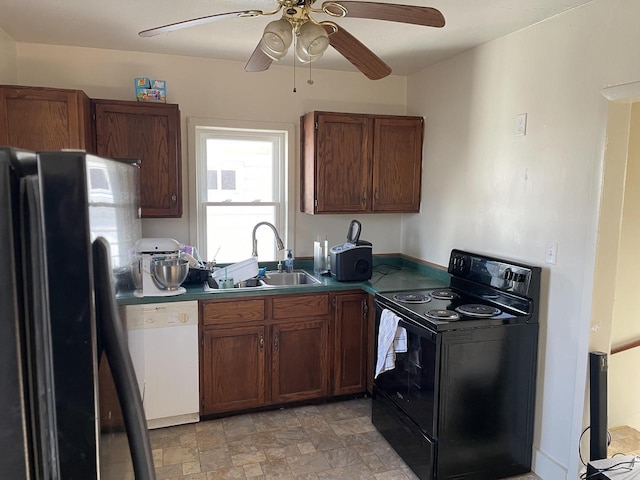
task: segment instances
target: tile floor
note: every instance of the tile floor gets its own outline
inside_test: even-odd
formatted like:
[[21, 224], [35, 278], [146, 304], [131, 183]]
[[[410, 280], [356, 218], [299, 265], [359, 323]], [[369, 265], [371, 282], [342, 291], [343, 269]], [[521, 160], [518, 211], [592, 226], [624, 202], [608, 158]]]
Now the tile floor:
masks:
[[[417, 478], [376, 430], [370, 421], [371, 399], [358, 399], [346, 401], [242, 415], [192, 424], [153, 430], [150, 435], [158, 480], [276, 479], [287, 480], [353, 479], [402, 480]], [[511, 479], [528, 480], [539, 479], [534, 474], [528, 474]], [[119, 479], [126, 479], [121, 472]]]
[[611, 442], [607, 450], [608, 457], [611, 457], [616, 454], [623, 454], [627, 455], [631, 454], [640, 455], [640, 432], [628, 426], [610, 428], [611, 438]]

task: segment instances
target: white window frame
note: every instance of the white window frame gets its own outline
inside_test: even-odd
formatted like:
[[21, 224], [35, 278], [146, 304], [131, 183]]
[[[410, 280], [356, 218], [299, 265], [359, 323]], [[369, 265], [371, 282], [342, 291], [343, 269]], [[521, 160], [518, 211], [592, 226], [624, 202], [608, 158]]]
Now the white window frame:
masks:
[[[281, 188], [274, 190], [279, 197], [279, 207], [276, 211], [276, 227], [287, 248], [295, 249], [293, 232], [294, 228], [295, 206], [294, 196], [295, 186], [294, 182], [296, 166], [293, 156], [295, 155], [295, 125], [287, 123], [246, 121], [191, 117], [187, 119], [188, 139], [189, 179], [189, 218], [190, 244], [196, 245], [203, 260], [213, 260], [214, 252], [206, 252], [206, 205], [224, 205], [226, 203], [202, 201], [206, 198], [207, 176], [206, 159], [198, 158], [205, 150], [202, 142], [206, 142], [207, 134], [213, 132], [225, 134], [229, 138], [241, 138], [245, 136], [259, 140], [260, 135], [271, 138], [275, 135], [281, 136], [280, 144], [282, 157], [282, 163], [276, 167]], [[251, 206], [255, 203], [234, 202], [234, 206]], [[261, 206], [276, 203], [261, 202]], [[249, 250], [246, 257], [251, 256]]]

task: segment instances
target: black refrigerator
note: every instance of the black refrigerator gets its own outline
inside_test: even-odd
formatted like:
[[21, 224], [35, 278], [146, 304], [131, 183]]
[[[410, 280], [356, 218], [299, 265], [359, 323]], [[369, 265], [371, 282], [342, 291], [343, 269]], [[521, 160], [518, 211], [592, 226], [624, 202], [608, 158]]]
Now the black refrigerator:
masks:
[[139, 200], [139, 167], [134, 163], [99, 158], [79, 151], [29, 152], [0, 146], [0, 242], [4, 260], [0, 269], [0, 457], [0, 476], [9, 479], [48, 479], [77, 480], [134, 478], [140, 480], [155, 478], [147, 425], [123, 326], [118, 315], [116, 295], [119, 288], [130, 288], [129, 264], [132, 246], [141, 235]]

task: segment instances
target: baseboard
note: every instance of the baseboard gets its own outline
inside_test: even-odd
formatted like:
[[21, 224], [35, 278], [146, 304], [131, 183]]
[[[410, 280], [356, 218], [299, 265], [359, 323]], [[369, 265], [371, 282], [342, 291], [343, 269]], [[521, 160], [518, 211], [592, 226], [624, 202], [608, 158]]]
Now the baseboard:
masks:
[[192, 413], [183, 415], [153, 419], [147, 420], [148, 428], [151, 429], [163, 428], [166, 427], [199, 422], [200, 418], [198, 413]]
[[543, 480], [567, 480], [568, 470], [567, 468], [561, 465], [554, 459], [540, 450], [536, 449], [533, 453], [533, 460], [532, 471]]

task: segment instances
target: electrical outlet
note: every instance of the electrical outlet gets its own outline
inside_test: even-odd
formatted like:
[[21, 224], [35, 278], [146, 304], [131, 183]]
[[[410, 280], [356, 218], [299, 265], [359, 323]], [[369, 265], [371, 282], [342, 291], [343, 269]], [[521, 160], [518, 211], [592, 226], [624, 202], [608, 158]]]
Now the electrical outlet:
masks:
[[515, 135], [518, 136], [522, 136], [526, 135], [527, 113], [521, 113], [516, 116], [516, 128]]
[[545, 253], [545, 262], [549, 264], [557, 264], [557, 258], [558, 242], [550, 242], [546, 242]]

